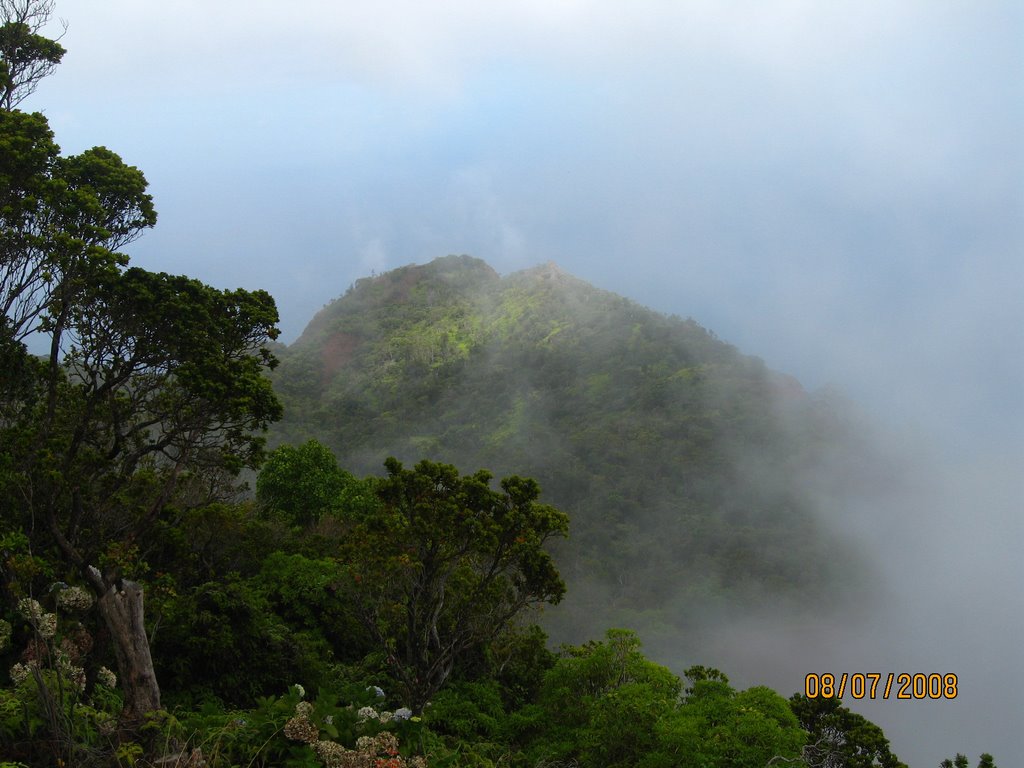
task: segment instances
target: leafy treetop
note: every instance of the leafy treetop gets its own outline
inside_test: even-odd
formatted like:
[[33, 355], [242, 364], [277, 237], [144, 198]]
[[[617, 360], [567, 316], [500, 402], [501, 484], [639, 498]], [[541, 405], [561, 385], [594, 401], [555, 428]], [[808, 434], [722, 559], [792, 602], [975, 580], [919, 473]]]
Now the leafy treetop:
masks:
[[566, 588], [545, 545], [552, 537], [566, 536], [569, 520], [564, 513], [537, 501], [541, 489], [535, 481], [515, 476], [502, 479], [499, 491], [490, 488], [491, 474], [484, 470], [462, 477], [454, 467], [422, 460], [410, 471], [394, 458], [387, 459], [387, 476], [378, 482], [379, 505], [362, 515], [350, 538], [353, 585], [350, 596], [365, 627], [387, 653], [395, 674], [405, 687], [410, 705], [418, 712], [448, 679], [457, 660], [466, 652], [493, 639], [530, 605], [560, 602]]

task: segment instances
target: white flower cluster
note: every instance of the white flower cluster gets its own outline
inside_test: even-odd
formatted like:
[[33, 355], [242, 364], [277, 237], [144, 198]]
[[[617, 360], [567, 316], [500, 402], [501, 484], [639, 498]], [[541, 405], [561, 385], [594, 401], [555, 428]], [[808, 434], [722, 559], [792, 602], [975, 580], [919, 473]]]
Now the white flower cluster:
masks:
[[320, 740], [315, 742], [311, 745], [317, 757], [326, 768], [346, 768], [352, 762], [349, 758], [349, 750], [347, 750], [341, 745], [331, 741]]
[[11, 639], [13, 630], [12, 625], [8, 621], [0, 619], [0, 652], [4, 651], [9, 646]]
[[57, 615], [52, 613], [44, 613], [40, 604], [37, 600], [30, 598], [22, 598], [18, 603], [17, 608], [19, 613], [30, 622], [43, 639], [50, 639], [56, 634], [57, 624]]
[[39, 620], [43, 613], [42, 608], [39, 602], [32, 598], [23, 598], [18, 601], [17, 608], [18, 612], [26, 619], [34, 623]]
[[304, 688], [301, 684], [296, 683], [292, 686], [296, 691], [300, 699], [305, 698], [306, 692]]
[[93, 596], [85, 589], [78, 586], [72, 586], [59, 591], [57, 597], [57, 606], [63, 610], [72, 613], [84, 612], [91, 608], [93, 603]]
[[64, 673], [71, 683], [75, 685], [79, 692], [84, 691], [87, 682], [86, 675], [84, 668], [72, 665], [68, 665], [66, 668], [62, 668], [62, 672]]
[[96, 679], [99, 684], [112, 689], [117, 687], [117, 678], [115, 673], [106, 667], [104, 666], [98, 670]]
[[25, 681], [31, 673], [31, 666], [23, 663], [16, 663], [11, 668], [9, 673], [12, 681], [17, 685]]
[[376, 736], [364, 736], [357, 737], [356, 744], [357, 750], [365, 752], [376, 752], [377, 742]]
[[368, 706], [364, 706], [358, 710], [357, 714], [360, 722], [366, 722], [372, 720], [385, 724], [395, 721], [409, 720], [412, 716], [411, 709], [404, 707], [397, 709], [393, 712], [389, 711], [378, 711], [372, 707]]
[[288, 720], [282, 730], [287, 738], [312, 744], [318, 739], [318, 728], [303, 714], [297, 714]]
[[[74, 665], [66, 654], [58, 652], [57, 657], [57, 669], [62, 678], [74, 685], [80, 691], [84, 690], [86, 683], [86, 676], [84, 668]], [[9, 672], [12, 681], [16, 686], [27, 680], [37, 666], [36, 662], [17, 663], [12, 666]]]
[[57, 628], [57, 615], [54, 613], [44, 613], [35, 625], [37, 631], [43, 639], [50, 639], [55, 636]]
[[428, 768], [425, 759], [418, 756], [407, 760], [399, 755], [399, 742], [396, 735], [386, 730], [373, 736], [361, 736], [356, 740], [356, 750], [350, 750], [335, 742], [323, 740], [314, 741], [310, 745], [318, 758], [325, 768]]
[[311, 744], [317, 741], [319, 733], [317, 727], [309, 720], [314, 708], [312, 703], [305, 701], [300, 701], [295, 708], [295, 715], [287, 721], [283, 729], [286, 736], [290, 739]]
[[380, 720], [381, 716], [373, 707], [365, 706], [358, 710], [357, 714], [360, 722], [365, 722], [369, 720]]
[[74, 664], [68, 654], [62, 651], [58, 651], [56, 655], [58, 669], [61, 675], [77, 687], [79, 691], [84, 690], [86, 683], [86, 676], [84, 668]]

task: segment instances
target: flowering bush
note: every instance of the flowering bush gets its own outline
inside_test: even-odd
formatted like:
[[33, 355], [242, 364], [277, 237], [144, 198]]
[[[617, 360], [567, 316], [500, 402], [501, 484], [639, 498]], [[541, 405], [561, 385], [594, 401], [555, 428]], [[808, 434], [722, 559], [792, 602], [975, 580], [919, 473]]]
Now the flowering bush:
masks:
[[27, 620], [43, 639], [51, 639], [56, 634], [57, 626], [57, 616], [53, 613], [45, 613], [38, 601], [32, 598], [23, 598], [18, 601], [17, 608], [18, 612]]
[[[18, 760], [27, 765], [98, 765], [100, 755], [109, 755], [115, 748], [118, 715], [123, 705], [121, 697], [110, 688], [98, 688], [91, 698], [85, 698], [82, 692], [85, 681], [84, 671], [57, 653], [48, 666], [38, 665], [34, 660], [16, 663], [9, 672], [14, 686], [0, 689], [0, 740], [2, 757]], [[127, 741], [122, 745], [126, 751], [133, 749], [141, 753], [141, 746]]]
[[[70, 684], [78, 693], [84, 691], [86, 683], [86, 677], [84, 668], [74, 664], [66, 654], [59, 652], [56, 655], [56, 670], [62, 682]], [[32, 670], [41, 668], [35, 659], [14, 664], [9, 671], [10, 677], [15, 686], [23, 683], [31, 676]]]
[[[360, 735], [355, 739], [355, 749], [350, 749], [335, 740], [320, 738], [320, 731], [314, 719], [321, 724], [328, 735], [337, 739], [340, 731], [334, 726], [334, 713], [316, 715], [316, 708], [311, 702], [299, 701], [295, 706], [293, 715], [284, 726], [284, 733], [286, 737], [309, 745], [324, 768], [427, 768], [423, 757], [405, 758], [399, 754], [399, 738], [395, 733], [386, 730]], [[398, 724], [414, 720], [411, 710], [403, 707], [394, 712], [377, 710], [369, 705], [356, 709], [349, 707], [339, 711], [355, 714], [355, 727], [363, 730], [378, 728], [392, 722]], [[383, 690], [372, 685], [367, 691], [376, 694], [378, 698], [383, 698]]]
[[398, 744], [414, 744], [421, 740], [422, 726], [418, 718], [393, 717], [385, 732], [380, 716], [360, 719], [359, 708], [369, 697], [378, 698], [361, 683], [346, 685], [343, 689], [310, 691], [308, 700], [301, 686], [291, 684], [284, 696], [259, 698], [254, 709], [227, 710], [216, 704], [206, 704], [201, 709], [176, 713], [178, 733], [184, 735], [189, 747], [201, 747], [204, 760], [210, 768], [233, 766], [286, 766], [296, 768], [426, 768], [425, 760], [399, 755]]
[[394, 734], [385, 731], [373, 736], [361, 736], [356, 743], [356, 749], [351, 750], [333, 741], [316, 741], [311, 745], [314, 752], [325, 768], [426, 768], [426, 760], [420, 756], [413, 757], [407, 760], [398, 754], [398, 739]]
[[57, 607], [69, 613], [81, 613], [86, 611], [93, 606], [93, 596], [85, 589], [78, 586], [72, 586], [59, 591], [57, 595]]
[[36, 622], [42, 617], [42, 608], [39, 602], [32, 598], [21, 598], [17, 604], [17, 610], [24, 618], [31, 622]]
[[373, 707], [365, 706], [358, 710], [358, 717], [360, 722], [364, 722], [370, 720], [381, 720], [381, 715]]
[[112, 689], [117, 687], [117, 678], [115, 673], [106, 667], [104, 666], [98, 670], [96, 678], [97, 683], [106, 687]]
[[44, 613], [34, 624], [37, 631], [42, 638], [47, 640], [51, 639], [56, 635], [57, 627], [57, 615], [53, 613]]
[[297, 714], [288, 720], [283, 729], [285, 736], [292, 740], [307, 743], [312, 743], [318, 740], [319, 733], [318, 728], [312, 723], [306, 715]]
[[57, 668], [62, 678], [73, 684], [76, 689], [80, 692], [84, 691], [86, 683], [86, 676], [84, 668], [75, 664], [67, 653], [60, 651], [56, 654]]
[[11, 668], [9, 672], [11, 680], [17, 685], [19, 685], [29, 678], [31, 672], [31, 668], [29, 665], [22, 663], [16, 663]]

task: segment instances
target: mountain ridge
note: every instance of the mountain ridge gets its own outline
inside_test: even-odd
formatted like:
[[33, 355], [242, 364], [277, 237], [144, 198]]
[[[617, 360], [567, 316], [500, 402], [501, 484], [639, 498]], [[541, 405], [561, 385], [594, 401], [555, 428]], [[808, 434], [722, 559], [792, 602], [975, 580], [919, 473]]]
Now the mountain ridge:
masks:
[[[701, 605], [754, 605], [766, 597], [818, 605], [834, 601], [850, 580], [843, 570], [856, 558], [824, 532], [807, 479], [820, 455], [845, 439], [830, 410], [792, 378], [742, 354], [691, 319], [666, 316], [574, 277], [551, 262], [502, 276], [483, 261], [466, 256], [451, 256], [361, 279], [319, 312], [294, 344], [280, 350], [275, 382], [285, 404], [285, 419], [271, 436], [273, 444], [316, 438], [330, 447], [349, 471], [376, 475], [388, 454], [407, 462], [425, 458], [453, 463], [465, 472], [480, 468], [537, 478], [547, 500], [571, 514], [571, 539], [556, 552], [570, 587], [569, 608], [554, 634], [576, 641], [572, 628], [595, 620], [636, 619], [684, 631], [678, 619]], [[666, 576], [676, 587], [657, 586]]]

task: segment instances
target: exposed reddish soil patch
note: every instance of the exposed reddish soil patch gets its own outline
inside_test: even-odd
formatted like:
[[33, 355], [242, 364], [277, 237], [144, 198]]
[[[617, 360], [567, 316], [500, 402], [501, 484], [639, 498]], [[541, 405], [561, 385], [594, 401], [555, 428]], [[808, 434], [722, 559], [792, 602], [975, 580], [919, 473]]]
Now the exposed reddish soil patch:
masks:
[[330, 381], [338, 370], [348, 363], [352, 358], [360, 340], [355, 335], [339, 332], [326, 339], [321, 347], [322, 383]]

